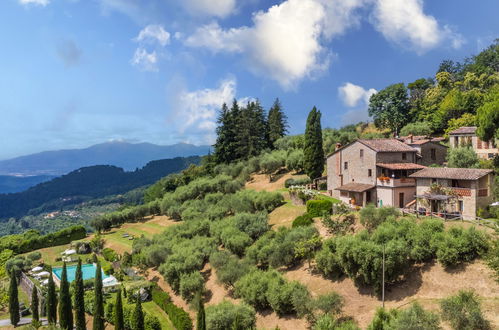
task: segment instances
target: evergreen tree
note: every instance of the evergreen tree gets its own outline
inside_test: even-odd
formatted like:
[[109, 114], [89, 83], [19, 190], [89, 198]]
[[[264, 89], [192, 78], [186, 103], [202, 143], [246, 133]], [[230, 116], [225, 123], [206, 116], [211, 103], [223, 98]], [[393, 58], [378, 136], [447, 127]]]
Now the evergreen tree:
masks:
[[61, 277], [59, 297], [59, 325], [61, 329], [66, 330], [73, 330], [73, 317], [72, 308], [71, 295], [69, 289], [69, 284], [67, 278], [67, 268], [65, 262], [63, 265]]
[[33, 327], [38, 327], [39, 325], [39, 306], [38, 291], [36, 286], [34, 285], [33, 287], [31, 299], [32, 322]]
[[47, 293], [46, 305], [47, 317], [49, 324], [56, 324], [57, 320], [57, 301], [55, 285], [52, 275], [52, 270], [50, 270], [50, 276], [49, 274]]
[[[115, 330], [124, 330], [124, 322], [123, 309], [121, 293], [121, 289], [119, 289], [116, 298], [114, 309], [114, 324]], [[140, 296], [139, 299], [140, 301]]]
[[133, 313], [133, 321], [132, 328], [135, 330], [144, 330], [144, 316], [143, 311], [141, 306], [141, 302], [140, 295], [137, 299], [135, 309]]
[[123, 297], [126, 298], [127, 298], [127, 291], [125, 286], [122, 286], [123, 290]]
[[104, 325], [104, 308], [103, 303], [102, 280], [102, 274], [101, 267], [99, 262], [97, 262], [95, 277], [94, 288], [94, 300], [93, 323], [93, 330], [104, 330], [105, 326]]
[[199, 294], [197, 298], [198, 305], [197, 312], [197, 330], [206, 330], [206, 321], [205, 310], [204, 306], [203, 299], [202, 295]]
[[75, 301], [75, 324], [77, 330], [85, 330], [86, 328], [85, 312], [84, 305], [84, 287], [82, 269], [82, 264], [81, 259], [79, 259], [75, 274], [75, 286], [74, 291], [75, 297], [74, 301]]
[[279, 99], [277, 98], [269, 111], [268, 115], [267, 126], [267, 137], [269, 145], [272, 149], [274, 147], [274, 143], [280, 138], [286, 135], [288, 125], [287, 124], [287, 118], [282, 109]]
[[9, 308], [10, 320], [12, 325], [17, 326], [18, 323], [20, 319], [19, 306], [18, 291], [18, 287], [15, 270], [11, 270], [11, 276], [9, 290]]
[[218, 126], [216, 130], [217, 136], [217, 140], [214, 146], [215, 150], [214, 156], [217, 163], [229, 163], [238, 158], [236, 151], [238, 142], [236, 138], [237, 132], [237, 120], [240, 115], [239, 105], [235, 99], [233, 102], [232, 108], [229, 110], [226, 104], [224, 103], [218, 117], [217, 122]]
[[305, 135], [304, 150], [304, 169], [306, 174], [312, 179], [320, 177], [324, 169], [324, 163], [325, 163], [323, 147], [321, 122], [321, 112], [317, 110], [315, 106], [310, 112], [307, 119]]

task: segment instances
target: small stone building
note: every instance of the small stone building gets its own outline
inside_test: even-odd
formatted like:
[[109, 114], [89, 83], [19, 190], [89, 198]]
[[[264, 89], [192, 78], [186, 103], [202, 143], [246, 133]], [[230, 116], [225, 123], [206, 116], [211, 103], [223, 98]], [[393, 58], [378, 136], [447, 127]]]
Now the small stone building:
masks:
[[477, 127], [461, 127], [449, 133], [449, 143], [451, 148], [466, 146], [470, 146], [474, 149], [477, 154], [479, 158], [486, 159], [490, 159], [499, 153], [499, 149], [497, 147], [497, 141], [482, 141], [476, 134]]

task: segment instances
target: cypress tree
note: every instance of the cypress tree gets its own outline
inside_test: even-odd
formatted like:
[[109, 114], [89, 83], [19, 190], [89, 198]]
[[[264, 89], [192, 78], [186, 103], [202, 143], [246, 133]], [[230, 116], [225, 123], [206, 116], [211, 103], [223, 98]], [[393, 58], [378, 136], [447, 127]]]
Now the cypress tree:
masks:
[[321, 119], [321, 113], [315, 107], [310, 112], [307, 119], [305, 135], [304, 150], [304, 169], [306, 174], [312, 179], [320, 177], [324, 169], [324, 161], [325, 163], [322, 139], [322, 130], [320, 121]]
[[282, 109], [279, 99], [277, 98], [269, 111], [268, 115], [267, 126], [267, 135], [268, 143], [271, 148], [274, 148], [274, 144], [278, 139], [283, 137], [287, 133], [287, 129], [288, 125], [287, 122], [287, 118]]
[[141, 306], [141, 302], [140, 295], [137, 299], [135, 309], [133, 313], [133, 321], [132, 328], [135, 330], [144, 330], [144, 318], [143, 311]]
[[19, 305], [18, 292], [18, 286], [16, 277], [16, 273], [15, 269], [11, 269], [11, 276], [9, 288], [9, 311], [11, 324], [14, 326], [18, 326], [17, 325], [20, 320]]
[[59, 325], [61, 329], [66, 330], [73, 330], [73, 317], [72, 308], [71, 295], [69, 289], [69, 284], [67, 278], [67, 270], [66, 263], [64, 262], [62, 270], [60, 287], [59, 298]]
[[127, 294], [126, 287], [124, 286], [122, 286], [123, 290], [123, 297], [126, 298], [127, 298]]
[[121, 289], [119, 289], [116, 298], [114, 309], [114, 324], [115, 330], [124, 330], [124, 322], [123, 309], [121, 293]]
[[38, 291], [36, 286], [34, 285], [33, 287], [31, 299], [32, 322], [33, 327], [38, 327], [39, 325], [39, 306]]
[[102, 276], [101, 267], [99, 262], [97, 262], [94, 287], [94, 300], [93, 323], [93, 330], [104, 330], [105, 326], [104, 325], [104, 308], [103, 303], [102, 280]]
[[75, 299], [74, 298], [75, 304], [75, 324], [77, 330], [86, 330], [85, 310], [84, 305], [84, 287], [82, 269], [82, 264], [81, 259], [79, 259], [75, 274], [75, 285], [74, 289]]
[[52, 271], [50, 268], [50, 275], [48, 281], [47, 297], [46, 301], [46, 305], [47, 317], [49, 324], [56, 324], [57, 320], [57, 301], [55, 285], [52, 275]]
[[197, 330], [206, 330], [205, 310], [202, 296], [199, 294], [197, 298], [198, 303], [197, 314]]

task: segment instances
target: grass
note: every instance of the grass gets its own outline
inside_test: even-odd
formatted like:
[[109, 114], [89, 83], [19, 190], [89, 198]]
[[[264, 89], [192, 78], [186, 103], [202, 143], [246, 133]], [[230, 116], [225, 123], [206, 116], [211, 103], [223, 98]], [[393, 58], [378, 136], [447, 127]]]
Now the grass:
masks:
[[151, 301], [142, 304], [142, 306], [145, 312], [149, 313], [149, 314], [157, 317], [161, 324], [161, 326], [162, 330], [173, 330], [175, 329], [168, 317], [168, 316], [155, 302]]

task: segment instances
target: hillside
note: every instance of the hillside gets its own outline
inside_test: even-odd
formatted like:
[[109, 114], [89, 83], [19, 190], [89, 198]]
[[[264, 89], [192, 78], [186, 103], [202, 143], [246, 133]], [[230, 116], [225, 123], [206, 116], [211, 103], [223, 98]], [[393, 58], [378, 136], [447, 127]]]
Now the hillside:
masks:
[[23, 191], [31, 187], [40, 183], [48, 181], [54, 178], [54, 176], [45, 175], [33, 176], [14, 176], [0, 175], [0, 194], [7, 193], [14, 193]]
[[142, 168], [132, 172], [127, 172], [117, 166], [101, 165], [81, 168], [68, 174], [37, 185], [23, 192], [10, 194], [0, 194], [0, 219], [6, 219], [10, 217], [20, 217], [26, 214], [31, 210], [38, 208], [37, 212], [57, 210], [66, 205], [74, 205], [86, 200], [112, 195], [121, 194], [136, 188], [153, 183], [168, 174], [178, 172], [186, 168], [191, 164], [197, 164], [201, 161], [199, 156], [184, 158], [179, 158], [152, 161]]
[[38, 153], [0, 161], [0, 175], [62, 175], [83, 167], [98, 165], [112, 165], [123, 168], [127, 172], [144, 166], [150, 161], [160, 159], [165, 159], [179, 157], [200, 156], [205, 155], [209, 152], [210, 146], [198, 146], [182, 143], [171, 145], [163, 146], [147, 143], [109, 142], [95, 145], [84, 149], [75, 149], [52, 151], [47, 151]]

